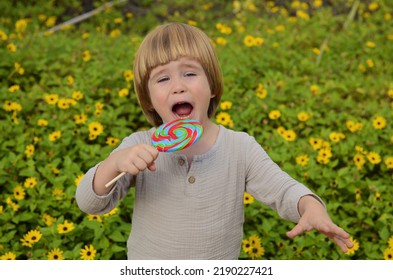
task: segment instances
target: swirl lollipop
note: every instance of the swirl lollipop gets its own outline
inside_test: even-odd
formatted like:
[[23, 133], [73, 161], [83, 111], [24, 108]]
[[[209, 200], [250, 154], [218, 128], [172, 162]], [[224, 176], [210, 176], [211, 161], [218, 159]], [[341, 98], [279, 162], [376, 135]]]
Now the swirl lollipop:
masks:
[[187, 148], [198, 141], [201, 136], [203, 132], [203, 128], [201, 124], [197, 121], [188, 119], [178, 119], [162, 125], [158, 128], [152, 136], [152, 145], [157, 148], [158, 151], [163, 152], [172, 152], [181, 150]]
[[[185, 119], [178, 119], [162, 125], [157, 128], [155, 132], [152, 136], [152, 144], [158, 151], [163, 152], [173, 152], [188, 148], [190, 146], [198, 141], [202, 135], [203, 131], [203, 127], [199, 122], [195, 120]], [[116, 177], [105, 185], [105, 187], [109, 187], [119, 179], [127, 173], [123, 172]]]

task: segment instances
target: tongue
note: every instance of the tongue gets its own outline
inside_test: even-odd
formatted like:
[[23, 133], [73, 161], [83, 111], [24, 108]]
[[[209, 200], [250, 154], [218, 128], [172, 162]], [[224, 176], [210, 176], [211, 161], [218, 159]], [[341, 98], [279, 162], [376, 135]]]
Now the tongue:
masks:
[[182, 103], [184, 104], [176, 104], [173, 109], [173, 110], [178, 116], [183, 117], [189, 116], [191, 113], [193, 108], [190, 104], [186, 103]]

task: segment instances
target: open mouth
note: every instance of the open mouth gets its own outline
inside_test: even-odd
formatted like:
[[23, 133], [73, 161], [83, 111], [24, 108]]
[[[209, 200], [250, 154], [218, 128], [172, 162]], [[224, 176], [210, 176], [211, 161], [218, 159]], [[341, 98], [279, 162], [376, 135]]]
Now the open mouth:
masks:
[[182, 119], [189, 118], [193, 110], [193, 107], [190, 103], [186, 102], [179, 102], [181, 103], [177, 103], [172, 107], [172, 111], [178, 118]]

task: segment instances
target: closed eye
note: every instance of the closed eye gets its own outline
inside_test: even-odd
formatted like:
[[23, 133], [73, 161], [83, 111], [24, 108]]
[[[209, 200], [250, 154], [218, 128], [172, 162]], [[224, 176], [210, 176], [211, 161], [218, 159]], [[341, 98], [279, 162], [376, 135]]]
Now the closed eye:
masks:
[[186, 72], [185, 75], [186, 77], [195, 76], [197, 75], [193, 72]]
[[158, 79], [157, 82], [157, 83], [164, 82], [169, 80], [169, 77], [162, 77]]

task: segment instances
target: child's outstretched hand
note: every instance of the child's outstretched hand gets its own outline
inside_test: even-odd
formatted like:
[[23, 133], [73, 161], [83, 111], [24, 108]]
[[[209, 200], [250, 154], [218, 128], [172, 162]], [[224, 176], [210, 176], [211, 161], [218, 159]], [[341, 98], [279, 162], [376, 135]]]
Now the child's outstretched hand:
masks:
[[350, 240], [350, 235], [340, 227], [333, 223], [326, 210], [320, 202], [315, 198], [311, 196], [305, 196], [300, 199], [298, 207], [301, 217], [298, 223], [291, 231], [287, 232], [287, 237], [293, 238], [301, 234], [306, 231], [316, 230], [324, 234], [333, 240], [340, 248], [345, 254], [348, 250], [348, 248], [352, 248], [353, 244]]

